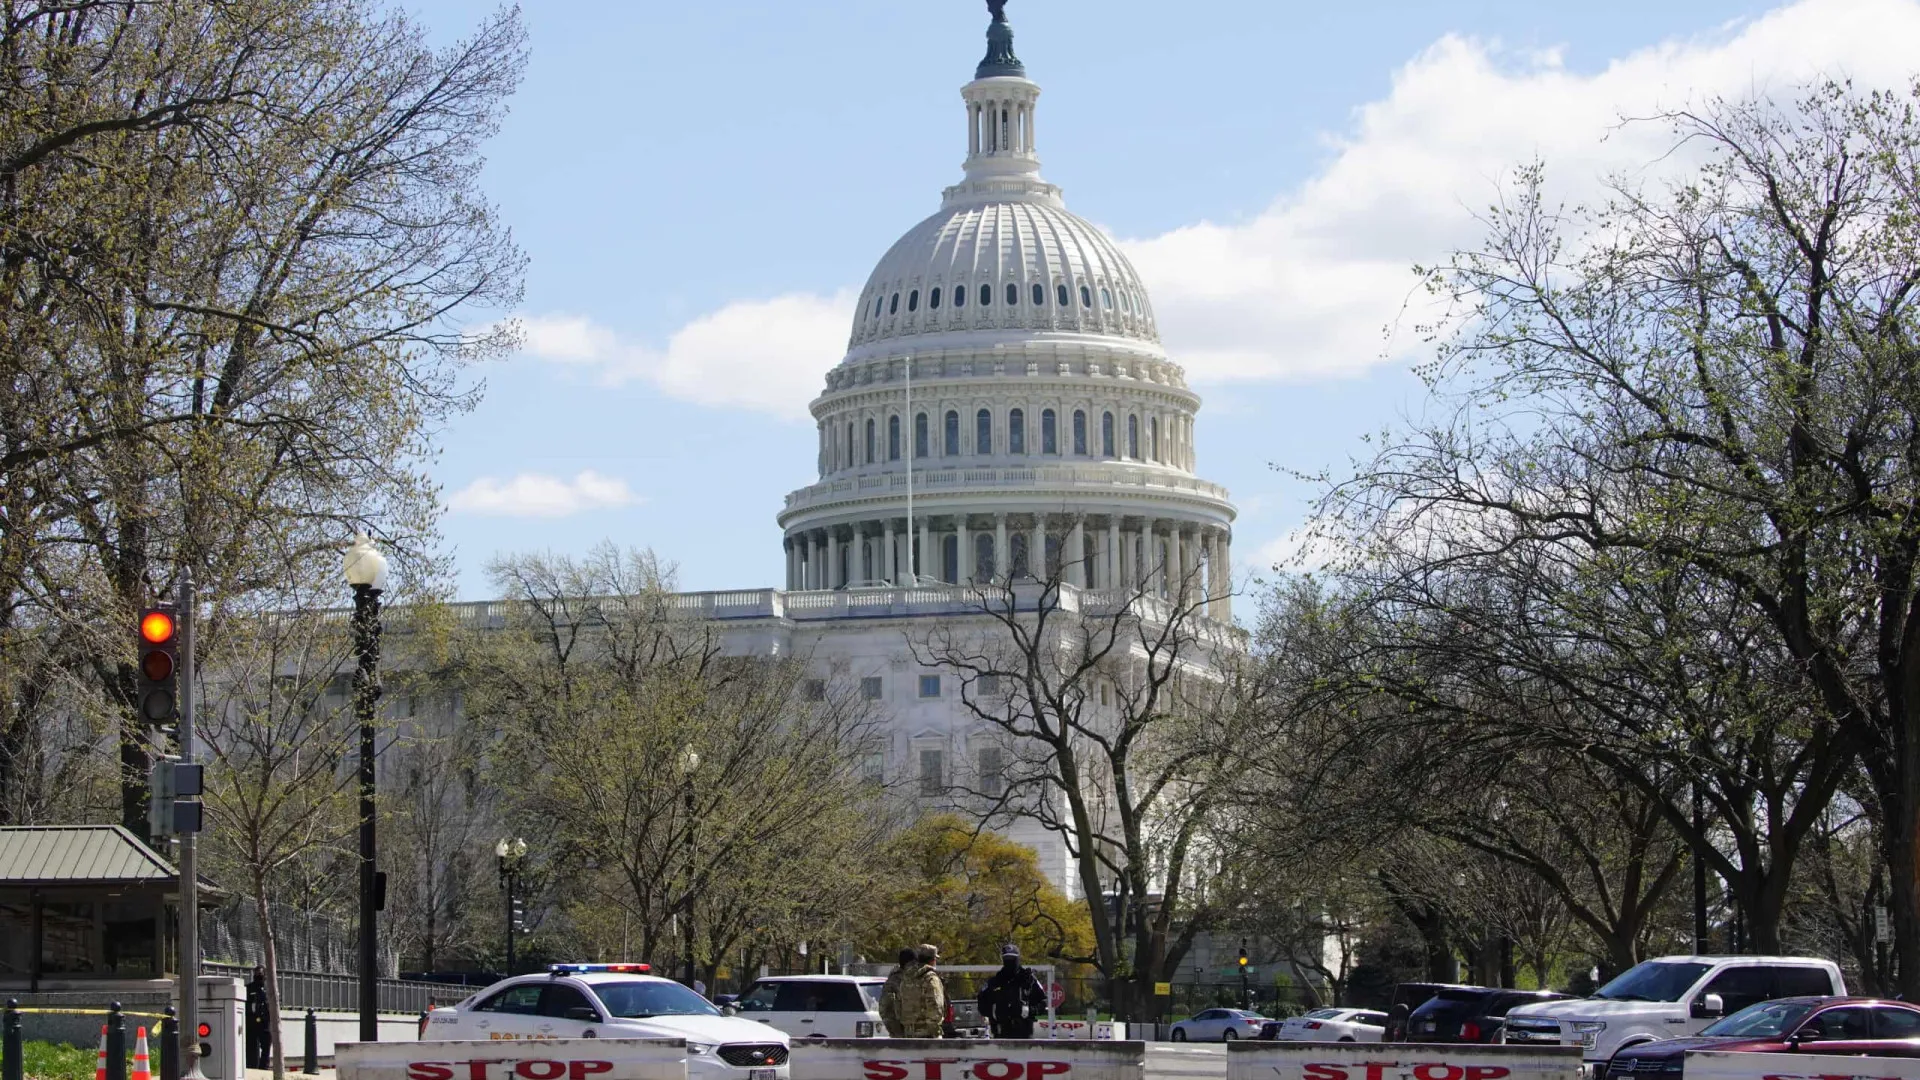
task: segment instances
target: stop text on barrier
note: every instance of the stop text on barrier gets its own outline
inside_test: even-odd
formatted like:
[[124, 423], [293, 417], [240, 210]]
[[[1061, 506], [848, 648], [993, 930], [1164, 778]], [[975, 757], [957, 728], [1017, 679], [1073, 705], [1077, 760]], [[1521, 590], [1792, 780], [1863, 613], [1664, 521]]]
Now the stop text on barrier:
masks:
[[[1512, 1074], [1507, 1066], [1475, 1064], [1459, 1065], [1443, 1062], [1422, 1062], [1409, 1064], [1371, 1061], [1355, 1063], [1307, 1063], [1302, 1066], [1303, 1080], [1504, 1080]], [[1284, 1075], [1285, 1070], [1276, 1067], [1274, 1072]]]
[[1072, 1063], [1061, 1061], [1016, 1061], [999, 1058], [971, 1059], [956, 1057], [895, 1060], [872, 1060], [863, 1062], [865, 1080], [1040, 1080], [1055, 1076], [1072, 1076]]
[[[407, 1080], [530, 1080], [586, 1080], [613, 1071], [613, 1063], [607, 1060], [503, 1059], [472, 1059], [463, 1061], [432, 1061], [407, 1063]], [[504, 1067], [489, 1071], [492, 1066]]]

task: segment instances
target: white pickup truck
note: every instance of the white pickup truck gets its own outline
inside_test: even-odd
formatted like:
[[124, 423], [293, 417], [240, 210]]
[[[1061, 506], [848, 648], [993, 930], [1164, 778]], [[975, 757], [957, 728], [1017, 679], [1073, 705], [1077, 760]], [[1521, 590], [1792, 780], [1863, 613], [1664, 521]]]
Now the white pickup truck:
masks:
[[1794, 996], [1846, 994], [1842, 973], [1833, 962], [1809, 958], [1745, 956], [1669, 956], [1642, 962], [1600, 988], [1591, 998], [1552, 1001], [1514, 1007], [1507, 1015], [1502, 1040], [1510, 1044], [1580, 1045], [1589, 1074], [1596, 1073], [1622, 1047], [1662, 1039], [1694, 1035], [1718, 1018], [1761, 1001]]

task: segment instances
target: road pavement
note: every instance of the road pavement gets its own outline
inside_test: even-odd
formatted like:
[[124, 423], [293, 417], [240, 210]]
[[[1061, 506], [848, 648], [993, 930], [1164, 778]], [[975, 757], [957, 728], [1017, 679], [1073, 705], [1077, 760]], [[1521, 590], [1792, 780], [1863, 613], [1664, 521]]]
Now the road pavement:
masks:
[[1147, 1045], [1146, 1075], [1149, 1079], [1162, 1078], [1166, 1080], [1224, 1080], [1227, 1071], [1225, 1046], [1221, 1044], [1156, 1043]]

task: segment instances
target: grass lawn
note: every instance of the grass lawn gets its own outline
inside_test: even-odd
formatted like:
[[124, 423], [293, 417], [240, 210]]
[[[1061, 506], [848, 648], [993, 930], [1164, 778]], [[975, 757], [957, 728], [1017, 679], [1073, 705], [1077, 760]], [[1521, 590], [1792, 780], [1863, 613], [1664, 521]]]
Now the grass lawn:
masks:
[[[97, 1049], [85, 1049], [61, 1044], [33, 1041], [23, 1043], [24, 1073], [28, 1080], [93, 1080], [97, 1062]], [[151, 1063], [157, 1076], [158, 1062], [156, 1053]], [[132, 1059], [129, 1051], [128, 1064], [128, 1076], [132, 1070]]]

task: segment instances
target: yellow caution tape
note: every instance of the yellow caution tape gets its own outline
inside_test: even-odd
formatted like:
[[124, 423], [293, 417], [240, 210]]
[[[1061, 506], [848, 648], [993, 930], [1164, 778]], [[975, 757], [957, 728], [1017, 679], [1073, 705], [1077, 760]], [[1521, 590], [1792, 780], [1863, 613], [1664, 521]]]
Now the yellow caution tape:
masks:
[[[109, 1010], [99, 1009], [71, 1009], [28, 1007], [20, 1007], [10, 1011], [25, 1014], [33, 1013], [40, 1014], [80, 1015], [108, 1017], [112, 1015]], [[166, 1014], [141, 1012], [123, 1010], [119, 1015], [126, 1017], [139, 1017], [164, 1018]]]

